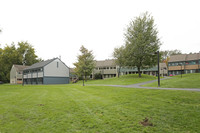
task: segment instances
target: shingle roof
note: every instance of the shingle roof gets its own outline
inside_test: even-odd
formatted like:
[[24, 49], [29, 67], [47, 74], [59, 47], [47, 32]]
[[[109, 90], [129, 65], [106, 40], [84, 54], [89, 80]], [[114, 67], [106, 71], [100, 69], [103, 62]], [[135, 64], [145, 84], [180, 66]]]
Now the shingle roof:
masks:
[[29, 66], [18, 65], [14, 65], [15, 68], [17, 72], [20, 72], [29, 67]]
[[186, 58], [187, 61], [192, 60], [196, 60], [200, 59], [200, 53], [197, 53], [193, 54], [188, 54]]
[[26, 70], [30, 69], [39, 68], [43, 67], [51, 62], [56, 59], [58, 58], [54, 58], [49, 60], [48, 60], [37, 63], [36, 63], [25, 69]]
[[166, 63], [159, 63], [161, 69], [162, 68], [167, 68], [167, 67]]
[[200, 53], [196, 53], [194, 54], [187, 54], [173, 55], [170, 57], [169, 62], [185, 61], [196, 60], [200, 59]]
[[178, 55], [174, 55], [170, 56], [170, 58], [168, 62], [174, 62], [181, 61], [185, 61], [186, 55], [187, 54], [182, 54]]
[[96, 67], [111, 67], [112, 65], [112, 67], [116, 66], [115, 60], [111, 59], [110, 60], [96, 61]]

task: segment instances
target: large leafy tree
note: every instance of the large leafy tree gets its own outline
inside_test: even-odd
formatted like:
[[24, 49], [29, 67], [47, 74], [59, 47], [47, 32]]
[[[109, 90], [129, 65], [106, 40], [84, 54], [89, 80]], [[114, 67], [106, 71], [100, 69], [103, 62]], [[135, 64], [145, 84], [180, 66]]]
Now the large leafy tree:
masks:
[[37, 58], [39, 57], [35, 54], [35, 50], [32, 45], [31, 45], [27, 42], [18, 42], [17, 55], [18, 59], [21, 63], [18, 64], [22, 64], [23, 56], [24, 52], [27, 51], [26, 56], [25, 54], [26, 65], [31, 65], [39, 61], [40, 61], [42, 60]]
[[120, 75], [120, 71], [121, 67], [124, 65], [125, 59], [124, 54], [125, 50], [124, 52], [125, 49], [124, 46], [120, 46], [122, 47], [116, 48], [114, 49], [113, 56], [115, 58], [115, 62], [117, 66], [118, 64], [118, 71], [117, 69], [118, 75], [118, 79]]
[[35, 49], [27, 42], [18, 42], [17, 47], [16, 47], [13, 42], [11, 45], [7, 45], [2, 49], [0, 49], [0, 81], [7, 82], [9, 82], [10, 76], [10, 71], [13, 64], [23, 65], [22, 64], [22, 60], [24, 52], [27, 51], [27, 54], [25, 55], [26, 65], [31, 65], [35, 63], [40, 61], [35, 53]]
[[125, 34], [125, 59], [126, 57], [125, 65], [128, 66], [136, 66], [138, 70], [139, 77], [141, 77], [141, 69], [148, 67], [146, 66], [151, 67], [155, 65], [156, 65], [157, 58], [158, 57], [153, 54], [157, 51], [158, 51], [161, 44], [159, 39], [158, 36], [158, 32], [155, 26], [153, 17], [147, 12], [145, 14], [144, 12], [141, 16], [137, 17], [132, 21], [130, 23], [128, 26], [127, 31]]
[[13, 64], [17, 64], [18, 63], [17, 58], [17, 54], [16, 49], [14, 45], [10, 45], [10, 46], [7, 45], [3, 50], [2, 48], [2, 52], [0, 56], [0, 65], [1, 63], [0, 70], [1, 68], [0, 73], [0, 80], [4, 82], [9, 82], [9, 78], [10, 70]]
[[93, 53], [83, 46], [81, 46], [80, 50], [81, 54], [77, 56], [78, 60], [77, 58], [78, 61], [74, 63], [75, 69], [76, 74], [80, 77], [80, 76], [84, 76], [85, 78], [90, 75], [95, 67], [95, 63]]

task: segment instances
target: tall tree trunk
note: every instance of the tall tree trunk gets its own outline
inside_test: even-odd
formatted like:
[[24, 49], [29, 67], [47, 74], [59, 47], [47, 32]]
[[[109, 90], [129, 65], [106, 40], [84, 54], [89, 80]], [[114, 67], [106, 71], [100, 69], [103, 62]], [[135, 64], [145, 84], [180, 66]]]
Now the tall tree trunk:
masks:
[[120, 75], [120, 71], [121, 67], [119, 65], [118, 74], [118, 79]]
[[85, 82], [87, 82], [87, 73], [85, 73]]
[[141, 74], [140, 67], [138, 67], [138, 72], [139, 78], [141, 78]]

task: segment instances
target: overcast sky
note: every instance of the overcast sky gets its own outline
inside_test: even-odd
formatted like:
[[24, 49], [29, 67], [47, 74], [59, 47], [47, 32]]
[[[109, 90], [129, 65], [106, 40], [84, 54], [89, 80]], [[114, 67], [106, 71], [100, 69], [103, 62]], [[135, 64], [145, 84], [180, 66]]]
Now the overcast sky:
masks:
[[113, 49], [124, 44], [124, 35], [127, 26], [132, 19], [147, 11], [154, 17], [162, 44], [161, 50], [167, 50], [180, 49], [183, 53], [196, 52], [200, 51], [200, 0], [128, 0], [0, 0], [0, 28], [2, 29], [2, 33], [0, 33], [0, 43], [2, 48], [6, 44], [10, 45], [13, 41], [16, 45], [20, 41], [28, 41], [36, 50], [36, 54], [41, 58], [45, 60], [61, 56], [61, 58], [69, 67], [73, 67], [73, 63], [77, 61], [77, 57], [81, 45], [84, 45], [88, 49], [93, 51], [96, 60], [112, 59], [112, 55]]

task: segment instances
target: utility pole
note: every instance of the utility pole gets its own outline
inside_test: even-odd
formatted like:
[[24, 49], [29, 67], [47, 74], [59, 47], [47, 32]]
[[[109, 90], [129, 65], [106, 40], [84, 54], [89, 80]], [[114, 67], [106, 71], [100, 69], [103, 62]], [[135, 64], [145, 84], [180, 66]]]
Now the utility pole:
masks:
[[160, 87], [160, 72], [159, 59], [159, 51], [157, 51], [157, 61], [158, 65], [157, 63], [158, 67], [158, 87]]

